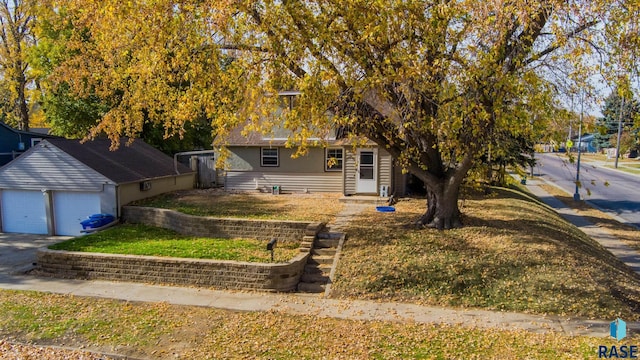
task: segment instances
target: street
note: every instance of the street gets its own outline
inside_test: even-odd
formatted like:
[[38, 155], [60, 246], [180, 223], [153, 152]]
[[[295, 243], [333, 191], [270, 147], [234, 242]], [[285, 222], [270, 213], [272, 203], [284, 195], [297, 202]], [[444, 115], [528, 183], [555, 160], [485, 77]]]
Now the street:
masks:
[[[581, 161], [580, 174], [580, 180], [581, 186], [578, 191], [581, 199], [585, 200], [605, 211], [615, 214], [632, 225], [640, 228], [640, 176], [626, 173], [605, 167], [601, 163]], [[570, 163], [566, 155], [557, 153], [536, 153], [537, 164], [535, 168], [535, 175], [555, 184], [569, 193], [574, 195], [576, 184], [576, 163]]]

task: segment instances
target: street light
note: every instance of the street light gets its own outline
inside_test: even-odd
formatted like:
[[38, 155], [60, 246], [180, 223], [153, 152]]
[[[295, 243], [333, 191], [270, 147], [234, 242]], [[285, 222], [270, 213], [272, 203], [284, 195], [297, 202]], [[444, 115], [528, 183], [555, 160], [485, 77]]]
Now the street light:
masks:
[[580, 200], [579, 188], [580, 180], [580, 172], [581, 150], [581, 138], [582, 132], [581, 134], [583, 118], [583, 112], [584, 94], [581, 90], [581, 108], [579, 120], [579, 134], [577, 148], [578, 153], [577, 164], [576, 180], [575, 185], [575, 192], [573, 197], [576, 202]]

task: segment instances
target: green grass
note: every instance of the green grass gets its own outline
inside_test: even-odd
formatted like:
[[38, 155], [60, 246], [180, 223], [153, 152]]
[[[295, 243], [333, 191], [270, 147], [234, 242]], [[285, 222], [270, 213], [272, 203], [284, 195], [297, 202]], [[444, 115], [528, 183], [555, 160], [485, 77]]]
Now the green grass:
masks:
[[[75, 238], [49, 247], [54, 250], [136, 255], [205, 259], [228, 260], [252, 262], [270, 262], [270, 252], [266, 251], [266, 242], [248, 239], [234, 239], [204, 238], [182, 235], [170, 230], [137, 224], [124, 224], [90, 235]], [[277, 244], [274, 258], [275, 262], [287, 262], [299, 253], [299, 244], [295, 242], [282, 242]]]
[[353, 222], [347, 230], [349, 238], [343, 250], [333, 289], [339, 297], [377, 299], [412, 302], [434, 305], [481, 308], [543, 314], [555, 314], [607, 319], [618, 317], [631, 320], [640, 320], [640, 279], [623, 264], [576, 228], [562, 220], [555, 212], [523, 193], [499, 188], [492, 196], [471, 198], [462, 203], [465, 227], [448, 231], [406, 228], [424, 211], [424, 200], [399, 201], [395, 213], [386, 214], [369, 211]]
[[[621, 345], [612, 339], [567, 336], [560, 334], [538, 334], [521, 331], [469, 328], [458, 326], [350, 320], [291, 315], [278, 312], [235, 312], [209, 308], [170, 305], [165, 303], [132, 303], [96, 298], [87, 298], [39, 293], [0, 290], [0, 337], [22, 342], [70, 346], [122, 354], [133, 358], [174, 359], [211, 359], [234, 358], [295, 359], [335, 358], [352, 359], [389, 359], [393, 358], [430, 359], [487, 359], [494, 358], [517, 359], [587, 359], [596, 358], [599, 345]], [[624, 344], [637, 344], [640, 339], [636, 336], [624, 340]], [[40, 357], [44, 358], [47, 352], [40, 352]]]

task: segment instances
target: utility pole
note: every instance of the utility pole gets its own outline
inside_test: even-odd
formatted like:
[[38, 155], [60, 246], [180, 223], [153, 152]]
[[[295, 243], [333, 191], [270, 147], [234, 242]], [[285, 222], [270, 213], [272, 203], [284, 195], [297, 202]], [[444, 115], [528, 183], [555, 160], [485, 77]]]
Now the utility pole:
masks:
[[576, 202], [580, 200], [579, 188], [580, 182], [580, 173], [581, 151], [581, 141], [583, 117], [584, 94], [585, 93], [581, 92], [581, 108], [579, 120], [579, 133], [577, 147], [578, 154], [577, 163], [577, 167], [575, 187], [575, 192], [573, 197]]
[[621, 98], [621, 102], [619, 112], [619, 116], [618, 129], [617, 138], [616, 151], [615, 164], [614, 166], [617, 170], [618, 166], [618, 162], [620, 154], [619, 155], [620, 150], [620, 146], [622, 130], [623, 113], [624, 111], [625, 99], [623, 95]]

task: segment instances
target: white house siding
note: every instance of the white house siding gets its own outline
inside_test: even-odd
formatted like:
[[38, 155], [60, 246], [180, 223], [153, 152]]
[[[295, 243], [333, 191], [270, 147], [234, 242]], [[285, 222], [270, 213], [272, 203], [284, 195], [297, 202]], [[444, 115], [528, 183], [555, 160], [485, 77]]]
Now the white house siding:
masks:
[[273, 186], [279, 186], [282, 192], [301, 192], [305, 191], [314, 192], [331, 192], [342, 193], [342, 172], [312, 173], [285, 173], [265, 172], [243, 171], [227, 171], [225, 178], [225, 190], [238, 190], [247, 191], [259, 189], [265, 189], [268, 191], [272, 191]]

